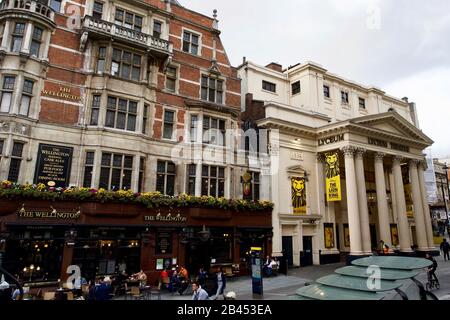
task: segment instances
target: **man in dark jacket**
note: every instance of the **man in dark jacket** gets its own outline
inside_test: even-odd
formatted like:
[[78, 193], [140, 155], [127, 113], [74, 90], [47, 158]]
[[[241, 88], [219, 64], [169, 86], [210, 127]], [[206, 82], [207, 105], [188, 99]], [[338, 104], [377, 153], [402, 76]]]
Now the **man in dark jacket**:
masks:
[[448, 240], [444, 238], [440, 246], [440, 248], [444, 255], [444, 259], [445, 261], [450, 260], [449, 252], [450, 250], [450, 244], [446, 241]]
[[223, 272], [222, 267], [220, 267], [218, 272], [216, 274], [217, 291], [214, 299], [215, 300], [217, 300], [219, 296], [220, 295], [224, 293], [224, 289], [226, 288], [226, 276]]

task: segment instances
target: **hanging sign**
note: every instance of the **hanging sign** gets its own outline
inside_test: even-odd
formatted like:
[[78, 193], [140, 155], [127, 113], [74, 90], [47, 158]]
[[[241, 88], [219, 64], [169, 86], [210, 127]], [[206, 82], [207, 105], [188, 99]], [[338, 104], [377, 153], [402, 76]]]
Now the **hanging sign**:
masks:
[[334, 202], [342, 200], [341, 189], [340, 170], [339, 163], [339, 156], [337, 152], [334, 152], [325, 154], [326, 174], [326, 193], [328, 202]]
[[291, 180], [292, 196], [292, 203], [294, 211], [294, 214], [301, 215], [306, 215], [306, 204], [307, 206], [306, 197], [306, 190], [305, 179], [303, 178], [292, 178]]

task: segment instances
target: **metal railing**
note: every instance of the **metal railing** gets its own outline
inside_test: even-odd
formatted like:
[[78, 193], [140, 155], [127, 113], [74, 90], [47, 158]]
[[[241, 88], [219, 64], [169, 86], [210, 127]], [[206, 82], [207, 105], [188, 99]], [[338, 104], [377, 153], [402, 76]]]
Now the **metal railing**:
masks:
[[96, 32], [129, 41], [150, 48], [157, 49], [161, 51], [165, 51], [168, 53], [172, 53], [172, 47], [170, 42], [166, 40], [158, 38], [148, 34], [121, 26], [107, 21], [94, 19], [94, 18], [90, 16], [86, 16], [83, 21], [83, 28], [88, 31]]

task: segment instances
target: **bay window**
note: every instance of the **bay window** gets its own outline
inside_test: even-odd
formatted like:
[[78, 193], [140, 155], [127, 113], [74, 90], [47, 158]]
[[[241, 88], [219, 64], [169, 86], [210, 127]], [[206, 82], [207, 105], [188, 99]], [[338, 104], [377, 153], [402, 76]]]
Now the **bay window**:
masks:
[[101, 102], [101, 95], [95, 95], [93, 96], [91, 112], [90, 125], [98, 125], [98, 121], [99, 117]]
[[25, 31], [25, 23], [21, 22], [16, 22], [15, 25], [12, 35], [11, 50], [13, 52], [20, 52], [22, 47], [23, 40]]
[[107, 153], [103, 153], [102, 155], [100, 177], [99, 187], [104, 189], [116, 191], [121, 189], [126, 190], [131, 189], [131, 182], [133, 166], [133, 156], [127, 155]]
[[10, 165], [8, 176], [8, 180], [12, 182], [17, 183], [18, 181], [20, 170], [22, 159], [23, 153], [24, 143], [18, 142], [14, 142], [11, 156]]
[[8, 113], [10, 110], [12, 101], [12, 97], [15, 83], [15, 77], [13, 76], [5, 76], [3, 80], [3, 85], [1, 93], [0, 113], [1, 112], [3, 112]]
[[221, 146], [225, 146], [225, 135], [226, 131], [225, 128], [225, 120], [215, 118], [206, 116], [203, 119], [203, 143], [216, 145]]
[[201, 98], [202, 100], [220, 104], [224, 103], [223, 102], [223, 80], [213, 78], [205, 76], [201, 76]]
[[85, 166], [84, 170], [83, 187], [87, 188], [91, 188], [93, 173], [95, 156], [95, 152], [91, 151], [87, 151], [89, 152], [86, 152]]
[[28, 116], [32, 97], [33, 91], [34, 82], [31, 80], [25, 79], [24, 82], [22, 93], [21, 101], [19, 110], [19, 114], [23, 116]]
[[141, 64], [142, 56], [140, 55], [123, 50], [114, 48], [113, 51], [111, 69], [111, 75], [119, 77], [128, 80], [139, 81], [141, 73]]
[[40, 50], [43, 32], [43, 31], [41, 28], [34, 26], [33, 30], [31, 46], [30, 48], [30, 52], [31, 56], [38, 57], [39, 57]]
[[107, 109], [105, 126], [107, 127], [125, 130], [130, 131], [135, 131], [136, 129], [137, 106], [137, 102], [119, 98], [108, 96]]
[[204, 165], [202, 168], [202, 196], [224, 197], [225, 173], [225, 169], [221, 167], [212, 166], [208, 166]]

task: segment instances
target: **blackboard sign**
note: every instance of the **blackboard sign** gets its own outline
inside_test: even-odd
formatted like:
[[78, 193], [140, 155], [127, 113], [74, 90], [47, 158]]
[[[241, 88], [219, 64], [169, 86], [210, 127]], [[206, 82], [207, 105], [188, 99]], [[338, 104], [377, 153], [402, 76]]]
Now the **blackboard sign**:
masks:
[[157, 239], [156, 254], [171, 254], [172, 252], [172, 236], [170, 232], [158, 232], [157, 235]]
[[71, 165], [73, 152], [73, 148], [69, 147], [59, 146], [40, 144], [38, 151], [36, 169], [35, 180], [35, 184], [42, 183], [49, 186], [60, 187], [67, 187], [69, 183], [71, 169]]

